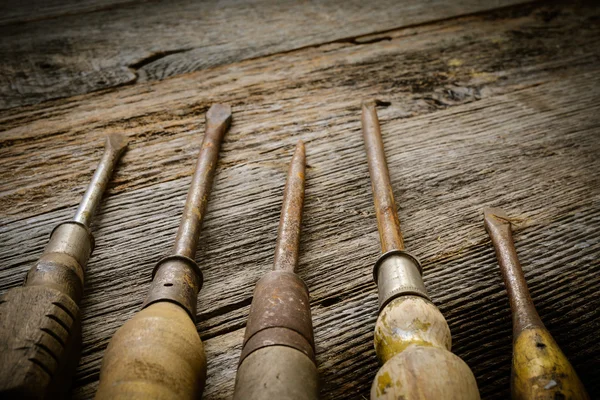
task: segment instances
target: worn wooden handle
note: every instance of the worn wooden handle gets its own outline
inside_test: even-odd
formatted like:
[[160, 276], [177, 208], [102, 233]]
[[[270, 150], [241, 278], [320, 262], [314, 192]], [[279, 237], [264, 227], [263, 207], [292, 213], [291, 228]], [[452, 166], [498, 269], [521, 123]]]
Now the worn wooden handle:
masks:
[[65, 397], [70, 387], [69, 382], [78, 362], [81, 343], [81, 328], [79, 308], [71, 298], [60, 291], [46, 286], [26, 286], [9, 290], [0, 300], [0, 399], [44, 398], [53, 399]]
[[451, 334], [446, 321], [438, 309], [426, 299], [415, 296], [401, 296], [388, 303], [381, 312], [377, 321], [375, 331], [375, 346], [378, 357], [383, 365], [377, 373], [371, 389], [371, 399], [420, 399], [478, 400], [480, 396], [474, 376], [465, 362], [451, 352]]
[[183, 308], [171, 302], [157, 302], [143, 309], [117, 331], [109, 344], [103, 359], [100, 375], [100, 382], [96, 397], [98, 399], [195, 399], [200, 398], [206, 378], [206, 359], [202, 343], [192, 320]]
[[585, 400], [590, 399], [583, 385], [570, 363], [548, 331], [544, 328], [536, 327], [522, 331], [514, 340], [512, 375], [512, 393], [513, 399], [518, 400], [532, 399], [541, 400], [568, 399], [575, 400]]

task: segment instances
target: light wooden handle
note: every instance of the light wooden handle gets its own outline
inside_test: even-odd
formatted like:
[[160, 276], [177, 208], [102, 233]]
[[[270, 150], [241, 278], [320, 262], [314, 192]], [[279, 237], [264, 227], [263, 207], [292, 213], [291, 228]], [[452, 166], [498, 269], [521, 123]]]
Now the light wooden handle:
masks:
[[103, 359], [100, 375], [100, 383], [95, 399], [196, 399], [201, 397], [206, 377], [206, 359], [202, 343], [193, 322], [184, 309], [174, 303], [164, 302], [157, 302], [143, 309], [117, 331], [109, 344]]
[[375, 347], [378, 358], [383, 365], [378, 371], [371, 389], [371, 399], [420, 399], [476, 400], [480, 399], [476, 381], [471, 371], [465, 362], [451, 352], [451, 334], [446, 321], [438, 309], [426, 299], [415, 296], [402, 296], [393, 300], [383, 308], [376, 323], [375, 334]]

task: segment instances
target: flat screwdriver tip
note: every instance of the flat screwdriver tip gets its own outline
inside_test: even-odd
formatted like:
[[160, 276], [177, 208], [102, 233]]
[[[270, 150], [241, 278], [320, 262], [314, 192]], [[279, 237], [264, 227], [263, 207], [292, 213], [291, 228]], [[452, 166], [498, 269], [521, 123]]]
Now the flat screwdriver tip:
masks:
[[485, 207], [483, 210], [484, 218], [487, 219], [494, 217], [499, 217], [502, 219], [508, 219], [508, 215], [503, 209], [494, 207]]
[[362, 101], [362, 108], [365, 109], [373, 109], [377, 106], [387, 107], [391, 105], [391, 103], [377, 99], [368, 99]]
[[362, 101], [362, 108], [365, 109], [376, 108], [374, 107], [378, 104], [378, 100], [374, 99], [368, 99]]
[[226, 104], [213, 104], [209, 109], [206, 115], [206, 119], [207, 125], [211, 128], [219, 128], [226, 129], [230, 126], [232, 116], [231, 107]]
[[491, 232], [500, 228], [502, 228], [503, 231], [507, 229], [510, 230], [510, 221], [507, 213], [503, 209], [499, 208], [490, 207], [486, 207], [483, 209], [484, 219], [484, 224], [489, 233], [492, 234]]
[[107, 134], [106, 144], [106, 148], [114, 151], [119, 153], [125, 150], [128, 144], [128, 138], [126, 135], [118, 133]]

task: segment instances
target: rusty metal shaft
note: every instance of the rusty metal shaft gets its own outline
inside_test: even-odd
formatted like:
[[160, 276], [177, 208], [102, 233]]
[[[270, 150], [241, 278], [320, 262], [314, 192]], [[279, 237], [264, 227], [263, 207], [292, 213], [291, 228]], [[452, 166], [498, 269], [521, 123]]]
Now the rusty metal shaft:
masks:
[[511, 230], [511, 224], [506, 213], [502, 209], [496, 208], [486, 208], [484, 211], [484, 224], [494, 246], [500, 268], [507, 291], [513, 316], [513, 327], [515, 332], [519, 332], [526, 328], [544, 326], [534, 306], [515, 248]]
[[304, 195], [305, 171], [305, 149], [303, 141], [299, 141], [297, 145], [288, 170], [275, 255], [274, 268], [259, 280], [256, 286], [248, 320], [240, 364], [250, 354], [262, 348], [279, 345], [294, 348], [314, 361], [314, 344], [308, 287], [294, 271], [298, 260], [299, 244]]
[[298, 261], [299, 244], [304, 194], [305, 170], [305, 146], [300, 140], [297, 145], [288, 170], [278, 234], [273, 270], [266, 273], [256, 284], [246, 328], [234, 392], [234, 400], [262, 400], [279, 399], [316, 400], [319, 396], [318, 384], [319, 380], [315, 360], [315, 349], [308, 287], [294, 271]]
[[195, 255], [198, 243], [202, 223], [212, 185], [213, 178], [218, 159], [220, 145], [223, 137], [231, 123], [231, 106], [220, 104], [214, 104], [208, 111], [206, 115], [206, 129], [184, 208], [182, 218], [176, 238], [173, 253], [159, 261], [153, 272], [153, 281], [143, 307], [147, 307], [152, 304], [165, 301], [177, 304], [184, 308], [188, 313], [191, 319], [195, 320], [196, 315], [197, 295], [203, 284], [202, 272], [195, 261]]
[[276, 245], [273, 270], [277, 270], [294, 272], [298, 262], [298, 258], [300, 235], [304, 197], [305, 171], [305, 147], [303, 142], [299, 140], [289, 167], [285, 189]]
[[362, 129], [365, 147], [367, 154], [368, 164], [371, 180], [381, 245], [382, 253], [386, 253], [393, 250], [404, 250], [404, 244], [400, 228], [400, 224], [395, 203], [382, 141], [379, 122], [375, 107], [377, 102], [372, 100], [363, 103], [362, 108]]
[[202, 143], [195, 170], [187, 197], [173, 252], [176, 255], [194, 259], [198, 243], [203, 218], [205, 213], [209, 195], [218, 158], [221, 141], [231, 122], [231, 106], [220, 104], [215, 104], [208, 111], [206, 117], [206, 132]]
[[107, 136], [106, 142], [105, 151], [81, 202], [80, 203], [75, 215], [74, 220], [75, 221], [89, 227], [113, 172], [114, 169], [127, 146], [127, 139], [124, 135], [118, 134], [111, 134]]
[[373, 100], [363, 102], [362, 109], [362, 129], [371, 180], [381, 246], [382, 254], [375, 264], [373, 272], [374, 279], [378, 287], [380, 308], [381, 311], [389, 302], [398, 297], [409, 295], [418, 296], [429, 299], [422, 278], [422, 268], [418, 259], [404, 250], [404, 245], [389, 175], [377, 113], [375, 108], [378, 102]]

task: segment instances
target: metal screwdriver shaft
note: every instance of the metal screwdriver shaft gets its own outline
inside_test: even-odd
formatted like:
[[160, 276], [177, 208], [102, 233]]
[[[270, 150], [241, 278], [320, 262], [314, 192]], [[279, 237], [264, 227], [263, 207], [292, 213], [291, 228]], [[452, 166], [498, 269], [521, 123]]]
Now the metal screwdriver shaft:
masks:
[[290, 164], [285, 189], [276, 245], [273, 269], [285, 271], [294, 272], [298, 262], [298, 257], [303, 204], [304, 200], [305, 164], [305, 146], [301, 141], [297, 144], [295, 152]]
[[318, 400], [318, 377], [314, 355], [314, 343], [308, 290], [305, 284], [294, 272], [297, 265], [304, 194], [305, 151], [304, 144], [300, 141], [297, 145], [288, 172], [278, 233], [273, 270], [267, 273], [257, 282], [246, 328], [245, 337], [236, 380], [234, 399], [255, 400], [289, 399], [294, 400]]
[[370, 173], [380, 240], [381, 247], [383, 253], [394, 250], [404, 250], [404, 244], [400, 229], [400, 225], [392, 190], [387, 163], [385, 156], [379, 123], [375, 107], [376, 101], [367, 102], [363, 105], [362, 124], [363, 137], [368, 160], [369, 172]]
[[80, 204], [73, 220], [89, 227], [93, 218], [116, 165], [127, 145], [127, 140], [125, 136], [120, 134], [111, 134], [107, 136], [106, 145], [106, 149]]
[[201, 397], [206, 377], [206, 360], [203, 346], [195, 326], [197, 296], [202, 284], [202, 272], [194, 260], [202, 223], [211, 189], [221, 142], [231, 123], [231, 107], [216, 103], [206, 113], [206, 130], [187, 198], [172, 254], [159, 261], [154, 270], [152, 283], [142, 310], [120, 328], [114, 335], [104, 356], [100, 374], [100, 384], [96, 395], [97, 399], [125, 398], [130, 399], [195, 399]]
[[197, 249], [202, 222], [206, 209], [218, 158], [221, 141], [231, 122], [231, 110], [228, 105], [216, 104], [211, 107], [207, 114], [207, 122], [206, 131], [197, 161], [195, 170], [187, 197], [179, 228], [176, 236], [173, 254], [194, 259]]
[[383, 255], [375, 263], [374, 278], [378, 286], [380, 306], [380, 314], [375, 327], [375, 349], [382, 366], [376, 376], [371, 389], [371, 399], [426, 399], [475, 400], [480, 398], [474, 376], [466, 364], [459, 358], [450, 352], [451, 340], [449, 328], [443, 316], [430, 301], [422, 280], [420, 262], [413, 256], [405, 251], [385, 157], [378, 118], [375, 108], [377, 101], [363, 102], [362, 115], [362, 125]]
[[104, 154], [74, 218], [55, 227], [40, 260], [29, 270], [23, 287], [10, 290], [0, 300], [0, 398], [60, 398], [65, 396], [70, 386], [70, 379], [78, 362], [81, 339], [80, 311], [78, 305], [82, 297], [85, 267], [94, 247], [94, 242], [89, 226], [116, 165], [127, 144], [126, 138], [119, 134], [112, 134], [107, 137]]

